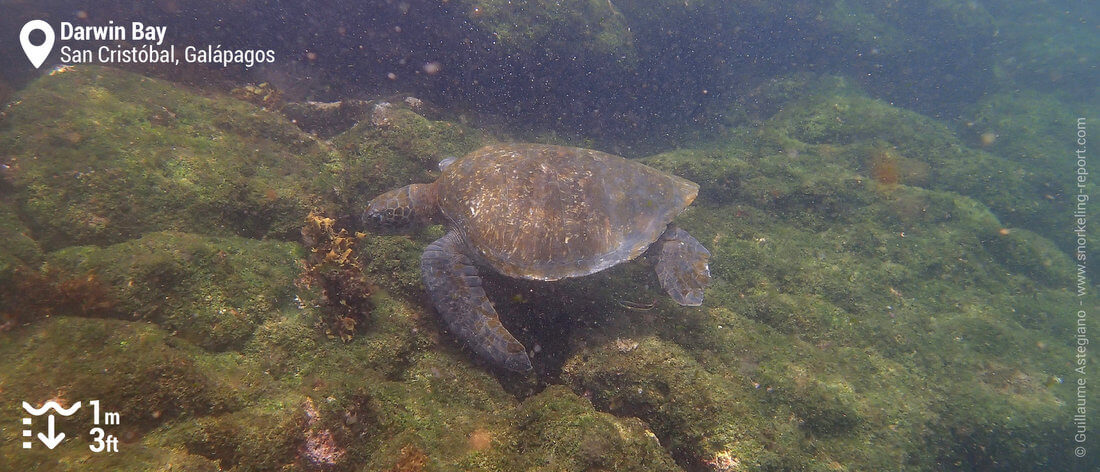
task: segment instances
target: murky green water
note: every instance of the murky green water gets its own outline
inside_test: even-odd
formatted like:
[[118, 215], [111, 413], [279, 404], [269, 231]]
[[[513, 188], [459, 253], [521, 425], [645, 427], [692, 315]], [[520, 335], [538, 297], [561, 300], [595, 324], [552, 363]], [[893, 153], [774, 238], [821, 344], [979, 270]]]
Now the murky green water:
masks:
[[[714, 0], [0, 2], [0, 470], [187, 471], [686, 470], [687, 471], [1095, 470], [1099, 445], [1092, 139], [1098, 121], [1097, 9], [1083, 2], [727, 2]], [[668, 274], [701, 277], [700, 258], [659, 266], [670, 235], [637, 257], [586, 277], [545, 279], [551, 259], [569, 257], [580, 269], [643, 233], [651, 244], [669, 223], [660, 210], [708, 251], [709, 283], [701, 307], [669, 298]], [[602, 160], [613, 171], [585, 173], [573, 153], [515, 167], [460, 167], [483, 146], [526, 141], [613, 153], [699, 185], [694, 201], [679, 202], [657, 177]], [[394, 188], [468, 176], [461, 189], [440, 184], [398, 206], [431, 223], [409, 231], [379, 231], [362, 220], [370, 199]], [[533, 370], [516, 373], [491, 360], [496, 347], [527, 357]], [[439, 312], [485, 324], [451, 325]]]

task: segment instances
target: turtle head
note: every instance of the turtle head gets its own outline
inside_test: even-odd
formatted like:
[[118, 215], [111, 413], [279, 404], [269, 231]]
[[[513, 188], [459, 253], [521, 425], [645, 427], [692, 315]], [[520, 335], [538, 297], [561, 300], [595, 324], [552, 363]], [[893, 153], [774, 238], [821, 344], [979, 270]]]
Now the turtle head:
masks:
[[362, 215], [362, 221], [367, 228], [376, 231], [389, 232], [410, 231], [431, 223], [439, 212], [434, 184], [413, 184], [386, 192], [371, 200]]

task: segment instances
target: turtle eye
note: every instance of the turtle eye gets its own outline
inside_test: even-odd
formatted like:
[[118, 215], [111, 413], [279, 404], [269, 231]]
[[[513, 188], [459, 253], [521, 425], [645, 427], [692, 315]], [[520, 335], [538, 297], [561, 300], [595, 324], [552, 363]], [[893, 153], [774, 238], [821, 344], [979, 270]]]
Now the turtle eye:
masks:
[[402, 230], [411, 226], [414, 219], [414, 213], [411, 208], [405, 207], [389, 207], [391, 208], [369, 209], [364, 213], [362, 220], [367, 227], [377, 230]]

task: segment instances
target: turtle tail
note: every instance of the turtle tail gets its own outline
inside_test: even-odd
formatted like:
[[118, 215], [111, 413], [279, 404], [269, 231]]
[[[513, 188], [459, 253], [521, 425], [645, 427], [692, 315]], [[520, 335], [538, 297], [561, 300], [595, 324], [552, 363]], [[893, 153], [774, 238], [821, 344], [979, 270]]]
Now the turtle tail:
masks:
[[526, 372], [533, 368], [523, 345], [514, 338], [500, 322], [496, 312], [481, 286], [482, 281], [470, 259], [464, 253], [460, 235], [452, 231], [428, 246], [420, 259], [422, 277], [435, 307], [453, 335], [464, 342], [476, 353], [496, 365], [518, 372]]

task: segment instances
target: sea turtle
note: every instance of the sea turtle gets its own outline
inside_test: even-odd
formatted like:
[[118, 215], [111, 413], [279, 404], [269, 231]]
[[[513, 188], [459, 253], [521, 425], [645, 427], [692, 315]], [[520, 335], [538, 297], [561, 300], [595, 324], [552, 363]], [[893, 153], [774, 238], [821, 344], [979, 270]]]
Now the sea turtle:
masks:
[[440, 163], [442, 175], [431, 184], [413, 184], [387, 192], [371, 200], [362, 216], [365, 225], [376, 230], [400, 230], [436, 222], [447, 224], [448, 233], [428, 246], [421, 257], [421, 275], [431, 299], [450, 331], [479, 355], [512, 371], [529, 371], [532, 365], [524, 347], [504, 328], [483, 289], [477, 266], [486, 267], [511, 277], [549, 281], [591, 274], [639, 256], [655, 243], [659, 260], [655, 267], [661, 285], [680, 305], [699, 306], [710, 279], [708, 264], [709, 253], [695, 238], [669, 222], [695, 200], [699, 185], [624, 158], [595, 150], [540, 144], [498, 144], [483, 147], [460, 158], [449, 158]]

